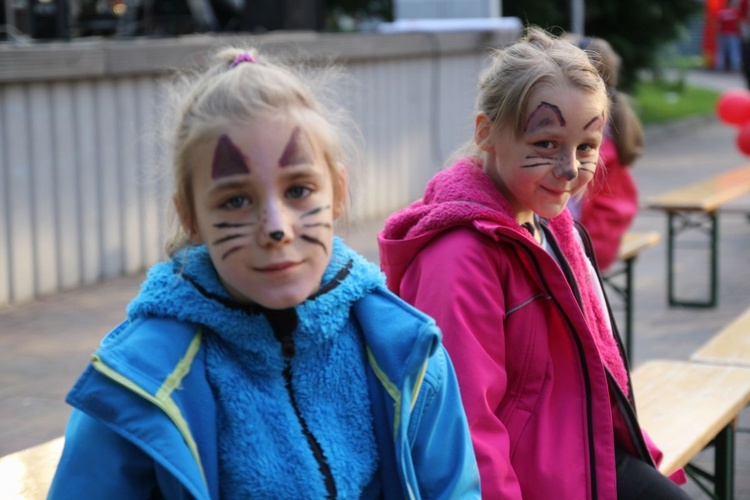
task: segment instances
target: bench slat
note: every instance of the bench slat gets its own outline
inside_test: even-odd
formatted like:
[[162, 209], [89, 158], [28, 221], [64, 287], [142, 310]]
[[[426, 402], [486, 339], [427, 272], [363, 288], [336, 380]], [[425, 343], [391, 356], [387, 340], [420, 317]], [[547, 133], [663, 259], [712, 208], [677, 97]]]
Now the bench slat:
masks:
[[660, 240], [660, 233], [653, 231], [646, 232], [632, 231], [628, 231], [623, 236], [618, 253], [618, 260], [625, 261], [638, 255], [644, 249], [657, 245]]
[[652, 198], [647, 205], [650, 208], [666, 210], [697, 210], [710, 212], [715, 210], [723, 204], [750, 192], [750, 164], [723, 173], [706, 180], [681, 188], [676, 189]]
[[62, 452], [64, 441], [63, 436], [47, 442], [0, 458], [0, 498], [6, 499], [15, 498], [22, 498], [26, 500], [41, 500], [46, 499], [54, 474]]
[[716, 334], [697, 351], [690, 358], [695, 361], [720, 364], [750, 367], [750, 307], [745, 312]]
[[634, 393], [640, 421], [644, 429], [665, 454], [659, 470], [667, 475], [684, 466], [714, 438], [725, 427], [736, 418], [739, 413], [750, 401], [750, 369], [737, 367], [710, 365], [677, 361], [658, 361], [646, 362], [633, 372]]

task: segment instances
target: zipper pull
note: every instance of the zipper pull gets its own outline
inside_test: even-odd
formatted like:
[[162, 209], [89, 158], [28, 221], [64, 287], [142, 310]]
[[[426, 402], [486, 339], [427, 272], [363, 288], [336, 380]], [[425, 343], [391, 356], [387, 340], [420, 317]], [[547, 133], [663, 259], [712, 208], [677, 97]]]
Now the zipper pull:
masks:
[[295, 308], [289, 308], [282, 310], [263, 309], [263, 313], [268, 321], [273, 330], [275, 337], [281, 344], [281, 350], [282, 354], [287, 360], [294, 356], [296, 351], [293, 339], [293, 334], [298, 325], [298, 317]]

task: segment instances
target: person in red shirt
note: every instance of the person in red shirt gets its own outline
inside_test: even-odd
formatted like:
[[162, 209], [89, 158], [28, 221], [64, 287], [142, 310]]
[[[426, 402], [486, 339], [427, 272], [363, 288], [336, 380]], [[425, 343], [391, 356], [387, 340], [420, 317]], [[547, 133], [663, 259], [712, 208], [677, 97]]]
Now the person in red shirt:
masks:
[[715, 69], [721, 71], [727, 70], [738, 71], [742, 68], [742, 46], [740, 26], [740, 11], [735, 1], [732, 1], [717, 11], [716, 19], [716, 27], [717, 39], [716, 54], [714, 64]]
[[739, 21], [741, 44], [742, 66], [742, 71], [748, 88], [750, 88], [750, 0], [738, 0], [737, 8], [739, 16]]

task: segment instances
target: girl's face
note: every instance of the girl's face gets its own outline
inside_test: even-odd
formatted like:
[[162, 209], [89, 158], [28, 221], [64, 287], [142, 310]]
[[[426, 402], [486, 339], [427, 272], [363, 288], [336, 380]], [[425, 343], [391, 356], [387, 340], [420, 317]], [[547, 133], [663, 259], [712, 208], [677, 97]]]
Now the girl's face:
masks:
[[[300, 122], [287, 112], [279, 116], [267, 116], [240, 124], [196, 146], [193, 151], [193, 218], [177, 203], [182, 223], [193, 242], [206, 244], [213, 263], [224, 286], [235, 299], [244, 303], [255, 303], [271, 309], [285, 309], [299, 304], [320, 288], [322, 276], [330, 260], [333, 241], [333, 221], [338, 217], [342, 201], [334, 199], [332, 172]], [[334, 180], [343, 183], [343, 176]]]
[[582, 192], [593, 177], [596, 169], [605, 125], [605, 102], [580, 90], [567, 86], [543, 86], [532, 92], [525, 114], [524, 126], [518, 138], [509, 127], [502, 128], [491, 136], [489, 119], [482, 112], [477, 116], [475, 138], [485, 152], [484, 169], [510, 203], [517, 221], [521, 224], [532, 221], [534, 213], [546, 218], [555, 217], [562, 212], [570, 198]]

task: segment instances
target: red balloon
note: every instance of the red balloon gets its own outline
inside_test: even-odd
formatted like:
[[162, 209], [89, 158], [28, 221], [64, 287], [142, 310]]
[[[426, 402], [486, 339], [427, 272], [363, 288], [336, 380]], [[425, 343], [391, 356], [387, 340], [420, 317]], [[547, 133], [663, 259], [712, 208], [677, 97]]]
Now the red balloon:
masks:
[[739, 130], [736, 141], [739, 149], [744, 155], [750, 156], [750, 123], [749, 123], [742, 126]]
[[741, 125], [750, 122], [750, 91], [742, 89], [730, 89], [721, 95], [717, 103], [717, 114], [720, 120], [728, 124], [735, 125]]

